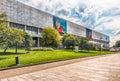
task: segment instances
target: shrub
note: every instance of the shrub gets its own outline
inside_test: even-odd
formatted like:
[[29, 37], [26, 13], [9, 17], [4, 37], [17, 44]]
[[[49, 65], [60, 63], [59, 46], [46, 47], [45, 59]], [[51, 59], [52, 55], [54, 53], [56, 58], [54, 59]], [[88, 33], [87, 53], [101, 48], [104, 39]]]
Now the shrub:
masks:
[[63, 46], [67, 48], [68, 49], [72, 49], [76, 46], [74, 45], [79, 45], [79, 39], [72, 35], [68, 34], [64, 34], [63, 39], [62, 37], [62, 42]]
[[30, 51], [53, 51], [55, 49], [48, 47], [50, 48], [44, 48], [46, 47], [42, 48], [44, 47], [33, 47], [35, 48], [30, 48]]
[[56, 48], [60, 45], [61, 41], [60, 35], [59, 32], [52, 27], [46, 27], [42, 29], [42, 45], [46, 47], [52, 47]]

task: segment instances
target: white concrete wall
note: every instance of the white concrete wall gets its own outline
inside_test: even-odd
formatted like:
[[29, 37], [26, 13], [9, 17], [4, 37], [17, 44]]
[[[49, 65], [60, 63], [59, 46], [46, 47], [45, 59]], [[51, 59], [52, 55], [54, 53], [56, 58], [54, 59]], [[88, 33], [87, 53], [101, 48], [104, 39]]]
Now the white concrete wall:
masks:
[[0, 0], [0, 15], [2, 12], [2, 1], [4, 0]]
[[99, 40], [100, 40], [101, 36], [102, 35], [94, 31], [92, 31], [92, 38]]
[[[109, 36], [99, 33], [95, 31], [92, 31], [92, 37], [93, 39], [102, 40], [108, 42], [109, 42]], [[101, 38], [103, 39], [100, 39]]]
[[53, 21], [53, 16], [47, 13], [41, 11], [32, 7], [30, 7], [15, 0], [4, 0], [4, 6], [3, 4], [4, 10], [4, 12], [6, 12], [8, 16], [8, 20], [12, 22], [14, 22], [27, 25], [37, 27], [41, 27], [39, 28], [49, 26], [53, 26], [53, 22], [52, 19]]
[[83, 27], [77, 24], [75, 24], [71, 22], [68, 21], [67, 24], [67, 33], [78, 36], [86, 37], [86, 29]]

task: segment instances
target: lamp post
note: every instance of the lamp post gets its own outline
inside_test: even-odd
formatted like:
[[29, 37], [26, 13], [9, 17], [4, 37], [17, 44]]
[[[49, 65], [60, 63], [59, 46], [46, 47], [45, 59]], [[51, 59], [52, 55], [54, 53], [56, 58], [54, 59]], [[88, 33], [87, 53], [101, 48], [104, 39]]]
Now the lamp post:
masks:
[[102, 37], [100, 37], [100, 55], [102, 51]]

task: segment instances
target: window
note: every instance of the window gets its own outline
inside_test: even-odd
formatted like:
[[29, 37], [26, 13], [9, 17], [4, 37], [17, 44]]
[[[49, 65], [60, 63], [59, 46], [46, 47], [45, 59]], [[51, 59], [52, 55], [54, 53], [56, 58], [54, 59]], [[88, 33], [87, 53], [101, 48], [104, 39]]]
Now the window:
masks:
[[10, 22], [10, 27], [12, 27], [24, 30], [25, 29], [25, 25], [14, 23]]
[[30, 26], [27, 26], [26, 29], [27, 32], [31, 34], [38, 34], [38, 28]]

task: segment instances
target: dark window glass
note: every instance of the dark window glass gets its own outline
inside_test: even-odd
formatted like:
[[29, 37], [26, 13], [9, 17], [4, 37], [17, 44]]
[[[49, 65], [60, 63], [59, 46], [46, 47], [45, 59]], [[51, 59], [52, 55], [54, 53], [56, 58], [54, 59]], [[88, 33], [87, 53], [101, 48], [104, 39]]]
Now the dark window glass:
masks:
[[38, 28], [30, 26], [27, 26], [26, 29], [27, 32], [31, 34], [38, 34]]
[[24, 30], [25, 29], [25, 25], [14, 23], [10, 22], [10, 27], [12, 27]]

